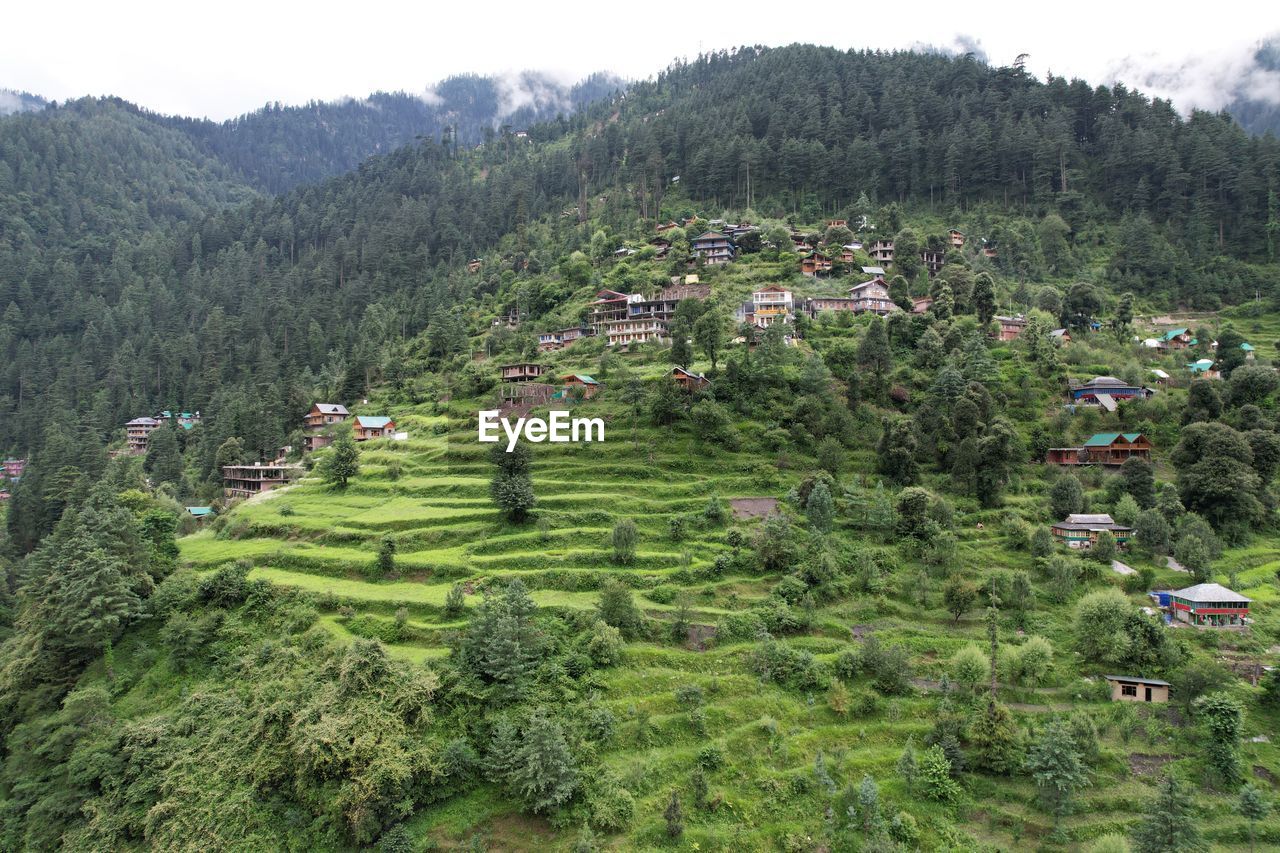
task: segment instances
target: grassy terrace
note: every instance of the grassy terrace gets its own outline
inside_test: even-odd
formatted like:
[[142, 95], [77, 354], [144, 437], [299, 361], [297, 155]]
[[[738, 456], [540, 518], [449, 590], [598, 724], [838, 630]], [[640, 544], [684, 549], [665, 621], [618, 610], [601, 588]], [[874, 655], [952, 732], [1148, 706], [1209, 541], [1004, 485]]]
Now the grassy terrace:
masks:
[[[450, 640], [467, 622], [444, 615], [445, 596], [457, 581], [468, 584], [468, 611], [488, 584], [521, 576], [540, 607], [586, 612], [597, 606], [596, 590], [605, 576], [625, 577], [650, 618], [671, 619], [673, 590], [681, 590], [693, 622], [711, 626], [765, 598], [780, 577], [756, 574], [713, 577], [705, 571], [728, 546], [725, 527], [701, 518], [710, 497], [785, 496], [814, 463], [796, 455], [783, 460], [707, 447], [689, 435], [649, 427], [608, 395], [580, 407], [608, 422], [605, 445], [536, 445], [534, 451], [535, 519], [522, 527], [506, 524], [488, 500], [489, 463], [466, 416], [488, 400], [455, 400], [443, 417], [427, 405], [391, 412], [410, 432], [409, 441], [364, 444], [361, 474], [341, 493], [309, 478], [286, 490], [241, 504], [214, 529], [180, 540], [183, 561], [202, 573], [229, 560], [249, 560], [253, 577], [315, 593], [324, 627], [339, 638], [375, 634], [402, 609], [403, 638], [387, 644], [393, 655], [428, 666], [450, 654]], [[856, 785], [865, 772], [877, 777], [883, 800], [912, 812], [921, 826], [923, 847], [1015, 849], [1037, 845], [1052, 829], [1027, 780], [975, 775], [958, 813], [910, 795], [893, 767], [909, 737], [918, 745], [938, 715], [940, 698], [932, 688], [959, 647], [986, 639], [978, 608], [957, 620], [943, 609], [938, 580], [923, 605], [908, 590], [924, 565], [906, 559], [882, 593], [819, 603], [808, 631], [787, 641], [829, 662], [867, 633], [908, 650], [919, 688], [913, 697], [884, 698], [855, 688], [864, 701], [848, 716], [834, 712], [825, 695], [787, 690], [756, 678], [746, 664], [755, 643], [715, 641], [705, 652], [649, 642], [629, 643], [623, 664], [602, 673], [601, 702], [619, 722], [605, 761], [636, 799], [635, 816], [622, 847], [650, 847], [665, 842], [662, 813], [673, 780], [684, 784], [700, 750], [709, 743], [720, 747], [725, 763], [709, 776], [721, 808], [691, 817], [683, 841], [686, 849], [773, 849], [780, 838], [808, 850], [801, 827], [819, 825], [828, 797], [812, 784], [818, 751], [837, 786]], [[1091, 716], [1099, 730], [1105, 755], [1076, 812], [1063, 820], [1069, 837], [1080, 841], [1127, 828], [1153, 791], [1157, 768], [1171, 761], [1196, 762], [1171, 750], [1172, 734], [1155, 720], [1133, 731], [1120, 724], [1127, 712], [1105, 701], [1096, 682], [1082, 679], [1071, 645], [1070, 610], [1041, 600], [1026, 630], [1052, 640], [1059, 661], [1047, 686], [1036, 690], [1002, 687], [1002, 698], [1032, 725], [1050, 711], [1076, 707]], [[494, 849], [569, 845], [571, 836], [521, 814], [495, 789], [483, 787], [413, 818], [412, 831], [447, 846], [463, 846], [479, 830]], [[971, 499], [956, 500], [956, 562], [975, 571], [1028, 569], [1030, 556], [1005, 546], [1005, 519], [1045, 523], [1047, 478], [1030, 468], [999, 510], [980, 510]], [[1233, 570], [1241, 590], [1261, 603], [1276, 601], [1280, 548], [1262, 544], [1227, 552], [1219, 563], [1223, 583]], [[634, 518], [641, 534], [636, 560], [626, 567], [613, 563], [609, 532], [618, 518]], [[1219, 839], [1241, 827], [1228, 795], [1203, 799]], [[1244, 743], [1243, 762], [1280, 773], [1280, 754], [1272, 743]], [[383, 579], [370, 571], [383, 535], [397, 542], [396, 573]], [[699, 685], [707, 696], [699, 721], [675, 699], [678, 687]], [[850, 452], [857, 471], [869, 471], [878, 431], [869, 424], [863, 445]], [[1133, 566], [1151, 565], [1160, 584], [1183, 586], [1188, 578], [1161, 565], [1126, 555]], [[1276, 729], [1278, 721], [1250, 713], [1246, 737]], [[669, 521], [683, 517], [690, 533], [683, 541], [671, 541]], [[863, 537], [838, 519], [836, 535], [849, 543]], [[592, 365], [561, 354], [563, 368], [592, 372]], [[957, 815], [968, 838], [953, 834]], [[748, 534], [756, 520], [735, 523]], [[1002, 642], [1017, 642], [1011, 631], [1002, 631]]]

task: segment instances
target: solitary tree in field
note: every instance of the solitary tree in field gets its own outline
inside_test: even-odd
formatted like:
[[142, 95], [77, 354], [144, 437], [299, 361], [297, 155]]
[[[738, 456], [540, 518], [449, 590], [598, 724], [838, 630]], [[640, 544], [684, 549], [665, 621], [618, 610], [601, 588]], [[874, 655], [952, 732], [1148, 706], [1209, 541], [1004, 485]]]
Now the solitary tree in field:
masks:
[[1148, 808], [1144, 822], [1138, 826], [1133, 835], [1135, 853], [1177, 853], [1206, 850], [1200, 828], [1200, 821], [1194, 812], [1190, 797], [1175, 777], [1171, 775], [1162, 780], [1157, 798]]
[[1028, 754], [1025, 767], [1032, 774], [1042, 805], [1053, 815], [1055, 834], [1058, 830], [1060, 818], [1068, 812], [1075, 792], [1088, 783], [1087, 771], [1067, 726], [1060, 720], [1055, 720], [1044, 728]]
[[490, 485], [490, 494], [495, 503], [513, 523], [523, 523], [536, 502], [529, 470], [531, 462], [531, 452], [525, 443], [519, 442], [509, 454], [501, 444], [494, 445], [490, 459], [498, 466]]
[[323, 481], [339, 489], [345, 489], [350, 479], [358, 475], [360, 452], [352, 436], [344, 431], [335, 439], [330, 454], [319, 463], [320, 475]]
[[1266, 819], [1271, 810], [1272, 805], [1267, 796], [1263, 791], [1251, 783], [1246, 783], [1241, 789], [1238, 804], [1238, 809], [1241, 815], [1248, 821], [1250, 849], [1253, 852], [1256, 833], [1256, 825], [1258, 821]]
[[612, 542], [614, 550], [614, 561], [620, 564], [628, 564], [634, 560], [638, 535], [635, 522], [628, 518], [624, 518], [615, 523], [612, 535]]

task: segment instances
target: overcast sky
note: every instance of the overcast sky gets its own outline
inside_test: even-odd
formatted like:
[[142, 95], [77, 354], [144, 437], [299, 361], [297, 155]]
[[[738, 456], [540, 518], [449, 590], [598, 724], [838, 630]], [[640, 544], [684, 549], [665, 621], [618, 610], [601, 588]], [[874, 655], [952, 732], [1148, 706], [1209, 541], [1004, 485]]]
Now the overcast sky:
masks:
[[432, 81], [461, 72], [495, 73], [538, 68], [573, 80], [602, 69], [630, 78], [650, 77], [676, 58], [744, 44], [822, 43], [842, 48], [905, 48], [921, 43], [942, 46], [973, 42], [999, 66], [1027, 52], [1032, 73], [1083, 77], [1096, 84], [1119, 78], [1188, 106], [1219, 107], [1230, 90], [1244, 87], [1257, 96], [1280, 100], [1280, 75], [1259, 73], [1249, 62], [1250, 51], [1264, 35], [1280, 33], [1280, 2], [1228, 0], [1193, 4], [1092, 3], [1040, 4], [1026, 2], [829, 4], [752, 3], [589, 3], [542, 0], [520, 2], [379, 4], [225, 0], [219, 3], [16, 0], [0, 13], [0, 88], [24, 90], [59, 100], [86, 94], [114, 94], [164, 113], [227, 118], [276, 100], [288, 103], [364, 95], [376, 90], [423, 91]]

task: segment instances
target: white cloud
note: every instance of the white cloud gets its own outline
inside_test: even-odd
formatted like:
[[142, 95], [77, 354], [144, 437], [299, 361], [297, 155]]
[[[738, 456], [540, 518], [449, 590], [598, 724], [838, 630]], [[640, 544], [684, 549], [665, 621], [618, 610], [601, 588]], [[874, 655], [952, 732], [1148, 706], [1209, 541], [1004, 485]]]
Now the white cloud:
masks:
[[1170, 99], [1183, 110], [1197, 109], [1218, 110], [1239, 98], [1280, 105], [1280, 72], [1261, 67], [1254, 56], [1261, 43], [1231, 45], [1203, 51], [1189, 57], [1177, 58], [1150, 53], [1127, 56], [1115, 62], [1107, 74], [1109, 81], [1119, 80], [1152, 96]]

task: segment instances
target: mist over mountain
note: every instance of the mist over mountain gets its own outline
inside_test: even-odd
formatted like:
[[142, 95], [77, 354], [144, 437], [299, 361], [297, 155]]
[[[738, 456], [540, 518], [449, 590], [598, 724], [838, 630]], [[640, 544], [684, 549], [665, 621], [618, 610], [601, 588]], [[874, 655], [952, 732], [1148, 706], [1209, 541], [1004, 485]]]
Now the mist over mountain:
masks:
[[0, 117], [16, 113], [32, 111], [44, 108], [48, 103], [45, 99], [30, 93], [0, 88]]

